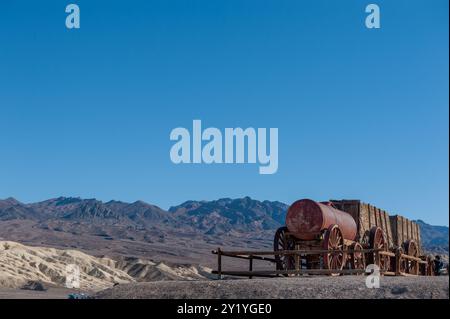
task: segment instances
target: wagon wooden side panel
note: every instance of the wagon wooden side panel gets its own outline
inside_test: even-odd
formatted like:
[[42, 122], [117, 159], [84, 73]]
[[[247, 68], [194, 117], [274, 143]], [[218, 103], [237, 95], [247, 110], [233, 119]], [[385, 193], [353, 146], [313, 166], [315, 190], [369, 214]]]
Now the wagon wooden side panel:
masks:
[[360, 233], [362, 233], [361, 241], [365, 244], [368, 244], [369, 240], [369, 236], [370, 230], [374, 222], [373, 216], [370, 215], [368, 205], [364, 203], [359, 203], [360, 220], [362, 221], [359, 225], [360, 229]]
[[420, 228], [418, 224], [412, 221], [411, 221], [404, 217], [399, 215], [395, 215], [390, 217], [392, 234], [394, 246], [398, 247], [402, 247], [406, 241], [411, 240], [411, 239], [415, 241], [418, 247], [420, 254], [421, 252], [421, 243]]
[[419, 254], [422, 255], [421, 245], [420, 230], [418, 224], [402, 216], [398, 215], [390, 216], [387, 212], [372, 205], [356, 200], [330, 200], [337, 209], [347, 212], [355, 219], [358, 228], [357, 231], [358, 237], [356, 240], [363, 245], [369, 244], [369, 236], [370, 230], [374, 227], [378, 227], [383, 230], [386, 238], [387, 245], [392, 253], [397, 247], [401, 247], [405, 249], [410, 246], [404, 245], [409, 240], [414, 240]]
[[411, 221], [410, 224], [411, 222], [411, 238], [415, 240], [418, 245], [417, 236], [417, 230], [416, 225], [415, 223]]
[[423, 253], [422, 248], [421, 235], [420, 228], [419, 224], [415, 223], [416, 224], [417, 234], [417, 239], [418, 243], [419, 251], [422, 256]]
[[409, 237], [408, 232], [409, 234], [409, 229], [408, 220], [402, 216], [403, 230], [402, 239], [402, 243], [404, 243]]
[[385, 229], [383, 226], [380, 210], [380, 209], [376, 208], [378, 207], [372, 206], [372, 208], [375, 213], [376, 218], [376, 222], [377, 226], [383, 229], [384, 231]]
[[356, 200], [331, 200], [335, 207], [352, 215], [357, 223], [359, 240], [360, 243], [367, 244], [369, 240], [369, 233], [372, 228], [378, 226], [385, 232], [387, 241], [390, 248], [394, 245], [392, 232], [389, 215], [386, 211], [380, 209], [372, 205]]
[[404, 235], [404, 227], [403, 220], [402, 216], [397, 216], [398, 220], [397, 238], [398, 246], [401, 246], [403, 242]]
[[391, 229], [393, 245], [396, 247], [402, 246], [401, 245], [402, 224], [402, 223], [400, 219], [400, 216], [396, 215], [392, 216], [390, 216]]
[[389, 215], [386, 211], [382, 211], [382, 215], [384, 227], [382, 228], [385, 229], [386, 234], [389, 246], [390, 247], [394, 246], [392, 234], [392, 228], [390, 224], [390, 220]]
[[421, 243], [420, 228], [419, 224], [415, 223], [414, 222], [416, 229], [416, 238], [418, 245], [419, 249], [419, 253], [422, 255], [423, 253]]
[[411, 222], [411, 226], [413, 230], [413, 233], [411, 238], [416, 242], [418, 247], [419, 253], [421, 256], [422, 252], [421, 243], [420, 230], [419, 225], [413, 221], [409, 221]]
[[365, 225], [364, 232], [364, 238], [363, 243], [367, 245], [369, 241], [369, 237], [370, 229], [376, 225], [376, 217], [370, 206], [368, 204], [360, 202], [360, 211], [361, 219], [367, 220], [367, 224]]

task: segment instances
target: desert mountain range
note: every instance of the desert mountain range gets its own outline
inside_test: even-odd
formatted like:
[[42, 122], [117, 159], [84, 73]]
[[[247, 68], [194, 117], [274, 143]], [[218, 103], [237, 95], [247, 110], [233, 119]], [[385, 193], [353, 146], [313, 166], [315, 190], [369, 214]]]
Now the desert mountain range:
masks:
[[[142, 201], [131, 203], [116, 201], [103, 202], [95, 199], [84, 199], [72, 197], [60, 197], [35, 203], [25, 204], [11, 198], [0, 200], [0, 240], [20, 242], [27, 245], [79, 250], [95, 256], [108, 256], [116, 259], [124, 256], [168, 262], [201, 265], [213, 267], [216, 259], [211, 255], [211, 250], [219, 246], [229, 249], [243, 248], [252, 249], [271, 248], [274, 231], [283, 224], [288, 205], [275, 201], [259, 201], [246, 197], [238, 199], [225, 198], [211, 201], [189, 201], [165, 210]], [[428, 251], [448, 254], [448, 226], [431, 226], [422, 221], [418, 221], [421, 228], [424, 247]]]

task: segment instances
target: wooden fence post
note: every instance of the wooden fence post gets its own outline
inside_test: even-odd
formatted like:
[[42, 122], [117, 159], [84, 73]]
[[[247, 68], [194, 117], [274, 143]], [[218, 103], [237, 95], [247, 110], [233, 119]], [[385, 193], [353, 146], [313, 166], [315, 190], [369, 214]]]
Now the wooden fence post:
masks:
[[221, 280], [222, 278], [222, 268], [221, 251], [220, 246], [217, 250], [218, 262], [218, 279]]
[[401, 273], [401, 257], [402, 253], [401, 249], [397, 249], [396, 251], [395, 262], [395, 273], [398, 277]]

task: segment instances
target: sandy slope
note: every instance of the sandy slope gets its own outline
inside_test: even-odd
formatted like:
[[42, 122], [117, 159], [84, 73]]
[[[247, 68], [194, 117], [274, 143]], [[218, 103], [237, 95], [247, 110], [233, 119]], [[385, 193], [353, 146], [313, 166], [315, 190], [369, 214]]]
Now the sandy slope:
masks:
[[7, 288], [20, 288], [27, 280], [39, 281], [52, 286], [62, 287], [66, 286], [67, 265], [73, 264], [78, 266], [80, 271], [80, 289], [84, 291], [96, 291], [110, 287], [117, 283], [128, 283], [138, 281], [167, 280], [187, 280], [204, 279], [209, 276], [209, 269], [202, 267], [187, 265], [168, 264], [161, 262], [157, 263], [150, 261], [134, 258], [123, 258], [116, 260], [105, 257], [101, 258], [92, 256], [76, 250], [65, 250], [43, 247], [32, 247], [9, 241], [0, 241], [0, 287]]
[[0, 244], [0, 286], [5, 287], [16, 288], [22, 285], [28, 280], [34, 280], [58, 286], [64, 286], [66, 282], [67, 269], [67, 265], [74, 264], [78, 266], [80, 270], [80, 288], [83, 290], [97, 290], [109, 287], [116, 283], [132, 282], [135, 280], [124, 271], [115, 268], [115, 261], [108, 258], [97, 258], [75, 250], [61, 250], [52, 248], [38, 247], [29, 247], [18, 243], [1, 241]]

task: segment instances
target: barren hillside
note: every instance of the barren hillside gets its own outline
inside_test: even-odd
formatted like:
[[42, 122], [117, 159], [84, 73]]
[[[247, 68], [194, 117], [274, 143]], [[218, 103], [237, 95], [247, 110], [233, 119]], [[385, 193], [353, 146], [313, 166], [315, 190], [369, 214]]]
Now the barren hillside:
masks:
[[173, 264], [125, 257], [115, 260], [105, 257], [95, 257], [76, 250], [65, 250], [43, 247], [30, 247], [15, 242], [5, 241], [0, 241], [0, 287], [7, 288], [19, 288], [29, 281], [41, 282], [50, 286], [65, 287], [68, 272], [67, 265], [78, 265], [80, 272], [80, 289], [84, 291], [95, 291], [110, 287], [117, 283], [130, 283], [138, 281], [190, 280], [205, 279], [209, 276], [209, 269], [190, 265]]

